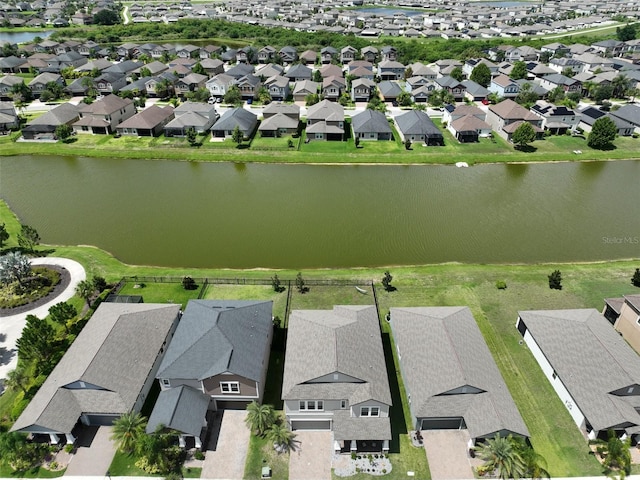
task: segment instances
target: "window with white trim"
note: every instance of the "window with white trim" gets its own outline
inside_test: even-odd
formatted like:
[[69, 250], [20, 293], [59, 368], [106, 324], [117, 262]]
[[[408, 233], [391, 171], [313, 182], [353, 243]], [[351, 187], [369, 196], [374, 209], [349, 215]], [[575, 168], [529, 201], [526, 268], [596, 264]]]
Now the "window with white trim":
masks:
[[162, 385], [166, 387], [170, 387], [170, 380], [168, 379], [162, 379]]
[[302, 411], [322, 411], [324, 410], [323, 401], [321, 400], [307, 400], [305, 401], [300, 401], [299, 404], [299, 410]]
[[363, 417], [379, 417], [379, 407], [373, 407], [363, 406], [362, 408], [361, 406], [360, 416]]
[[221, 392], [224, 393], [232, 393], [236, 394], [240, 393], [239, 382], [220, 382]]

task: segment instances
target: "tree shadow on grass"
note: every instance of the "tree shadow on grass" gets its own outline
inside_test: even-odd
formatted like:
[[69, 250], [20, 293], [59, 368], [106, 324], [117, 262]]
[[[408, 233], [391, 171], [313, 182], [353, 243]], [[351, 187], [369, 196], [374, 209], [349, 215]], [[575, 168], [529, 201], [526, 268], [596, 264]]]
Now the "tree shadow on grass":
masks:
[[537, 147], [531, 146], [533, 145], [529, 145], [519, 146], [517, 145], [513, 148], [515, 148], [515, 150], [525, 153], [533, 153], [537, 151]]
[[617, 149], [617, 146], [611, 143], [600, 147], [591, 147], [595, 150], [604, 151], [613, 151]]

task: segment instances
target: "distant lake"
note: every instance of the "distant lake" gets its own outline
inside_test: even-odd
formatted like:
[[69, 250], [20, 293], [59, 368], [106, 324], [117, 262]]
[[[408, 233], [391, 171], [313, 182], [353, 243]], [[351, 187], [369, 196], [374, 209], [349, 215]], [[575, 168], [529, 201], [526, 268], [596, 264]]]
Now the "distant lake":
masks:
[[44, 39], [50, 36], [54, 32], [51, 30], [41, 30], [43, 31], [23, 32], [22, 31], [16, 32], [0, 32], [0, 43], [8, 42], [13, 44], [17, 44], [30, 42], [37, 36]]

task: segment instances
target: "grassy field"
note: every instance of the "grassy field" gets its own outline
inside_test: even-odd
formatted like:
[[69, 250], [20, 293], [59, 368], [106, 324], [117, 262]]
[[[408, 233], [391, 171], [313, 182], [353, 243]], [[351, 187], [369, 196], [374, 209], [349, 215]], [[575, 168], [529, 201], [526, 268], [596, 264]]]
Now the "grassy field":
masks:
[[53, 471], [40, 467], [25, 471], [21, 472], [17, 472], [13, 471], [10, 467], [2, 465], [0, 468], [0, 478], [57, 478], [63, 476], [66, 470], [66, 469], [59, 470]]

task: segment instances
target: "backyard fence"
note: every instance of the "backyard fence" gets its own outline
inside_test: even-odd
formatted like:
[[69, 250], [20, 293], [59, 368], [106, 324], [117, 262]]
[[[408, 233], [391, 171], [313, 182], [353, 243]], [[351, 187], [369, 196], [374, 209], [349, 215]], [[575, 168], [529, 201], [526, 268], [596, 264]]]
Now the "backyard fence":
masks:
[[[199, 277], [190, 277], [198, 284], [241, 285], [272, 285], [272, 278], [221, 278]], [[130, 276], [121, 278], [118, 287], [128, 283], [182, 283], [184, 277], [164, 276]], [[308, 286], [347, 286], [368, 285], [372, 284], [370, 280], [342, 279], [309, 279], [305, 278], [304, 283]], [[280, 278], [281, 283], [290, 283], [295, 285], [295, 278], [290, 279]]]

